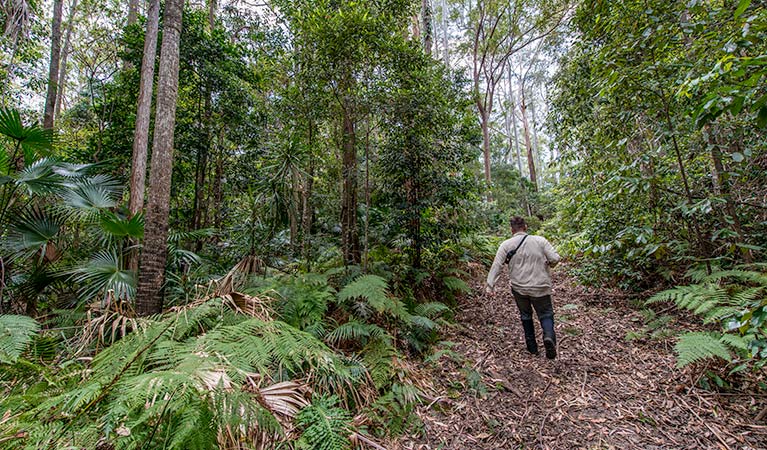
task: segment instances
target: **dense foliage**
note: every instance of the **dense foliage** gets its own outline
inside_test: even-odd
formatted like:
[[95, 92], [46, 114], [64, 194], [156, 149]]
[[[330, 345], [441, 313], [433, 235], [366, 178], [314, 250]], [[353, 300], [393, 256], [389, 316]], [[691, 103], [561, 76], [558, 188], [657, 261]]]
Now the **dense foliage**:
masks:
[[764, 111], [764, 66], [757, 62], [763, 59], [767, 12], [762, 4], [743, 1], [735, 11], [728, 3], [705, 2], [612, 2], [584, 2], [578, 9], [573, 23], [579, 38], [564, 58], [553, 99], [554, 108], [549, 122], [561, 148], [561, 166], [567, 175], [557, 189], [560, 201], [558, 226], [569, 252], [588, 257], [581, 271], [585, 279], [596, 280], [605, 275], [620, 278], [625, 286], [653, 286], [658, 278], [675, 281], [692, 265], [701, 264], [711, 269], [764, 258], [765, 210], [763, 201], [765, 181]]
[[[582, 283], [653, 292], [648, 305], [663, 302], [701, 317], [700, 330], [681, 336], [676, 346], [680, 367], [717, 356], [735, 373], [767, 362], [767, 306], [764, 264], [767, 230], [767, 149], [764, 132], [767, 122], [767, 6], [753, 1], [559, 1], [271, 0], [257, 6], [211, 0], [201, 3], [163, 2], [160, 51], [151, 52], [152, 4], [138, 15], [138, 1], [121, 2], [84, 0], [50, 4], [20, 0], [0, 4], [0, 395], [0, 448], [254, 448], [341, 449], [371, 445], [418, 426], [413, 407], [425, 397], [410, 363], [430, 353], [459, 298], [491, 258], [512, 214], [526, 217], [531, 230], [551, 237]], [[137, 183], [140, 99], [151, 84], [157, 92], [147, 136], [154, 135], [148, 161], [173, 161], [166, 173]], [[128, 195], [146, 191], [152, 202], [170, 192], [169, 200], [155, 208], [133, 208]], [[157, 296], [141, 296], [146, 266], [158, 271]], [[159, 115], [161, 96], [176, 113]], [[155, 266], [139, 259], [156, 254]]]

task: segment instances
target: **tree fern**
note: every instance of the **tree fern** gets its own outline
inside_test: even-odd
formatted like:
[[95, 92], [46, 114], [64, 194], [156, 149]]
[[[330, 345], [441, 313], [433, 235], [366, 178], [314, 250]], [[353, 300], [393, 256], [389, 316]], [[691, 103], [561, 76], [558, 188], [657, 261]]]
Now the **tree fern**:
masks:
[[0, 363], [7, 364], [12, 364], [21, 356], [28, 347], [40, 329], [40, 325], [33, 319], [27, 316], [13, 315], [0, 315]]

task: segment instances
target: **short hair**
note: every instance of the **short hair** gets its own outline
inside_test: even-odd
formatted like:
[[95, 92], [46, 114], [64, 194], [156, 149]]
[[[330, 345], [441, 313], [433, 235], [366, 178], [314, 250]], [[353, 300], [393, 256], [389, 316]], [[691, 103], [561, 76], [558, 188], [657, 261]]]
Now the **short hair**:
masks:
[[513, 231], [514, 230], [520, 230], [525, 229], [527, 225], [523, 217], [517, 216], [513, 216], [510, 220], [510, 225]]

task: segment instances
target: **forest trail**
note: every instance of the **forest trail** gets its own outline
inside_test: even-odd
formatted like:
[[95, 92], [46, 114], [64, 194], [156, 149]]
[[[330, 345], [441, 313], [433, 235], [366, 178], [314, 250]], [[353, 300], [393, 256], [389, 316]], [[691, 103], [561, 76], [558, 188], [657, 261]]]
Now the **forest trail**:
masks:
[[[471, 295], [463, 299], [457, 310], [456, 325], [444, 339], [453, 342], [454, 357], [442, 356], [429, 370], [435, 381], [435, 402], [418, 410], [424, 427], [422, 435], [401, 440], [399, 448], [416, 450], [449, 449], [746, 449], [767, 448], [767, 425], [754, 423], [754, 416], [764, 408], [767, 398], [738, 393], [721, 395], [695, 387], [694, 371], [675, 369], [672, 338], [625, 340], [628, 332], [641, 333], [644, 324], [641, 315], [619, 293], [587, 291], [558, 270], [555, 274], [554, 303], [559, 356], [554, 362], [524, 351], [521, 328], [505, 275], [498, 284], [495, 297]], [[482, 292], [482, 282], [477, 280], [473, 292]], [[536, 324], [539, 343], [541, 328]]]

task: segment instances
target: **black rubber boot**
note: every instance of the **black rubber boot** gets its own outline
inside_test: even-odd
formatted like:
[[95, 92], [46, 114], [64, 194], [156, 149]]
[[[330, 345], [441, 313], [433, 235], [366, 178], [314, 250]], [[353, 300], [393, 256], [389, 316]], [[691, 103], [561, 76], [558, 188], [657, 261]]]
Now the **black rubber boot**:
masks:
[[540, 320], [543, 331], [543, 341], [545, 349], [546, 357], [549, 359], [555, 359], [557, 355], [556, 346], [556, 339], [555, 335], [553, 318], [545, 318]]
[[525, 341], [527, 349], [531, 354], [538, 355], [538, 346], [536, 340], [535, 332], [535, 328], [533, 320], [522, 320], [522, 324], [524, 332]]

